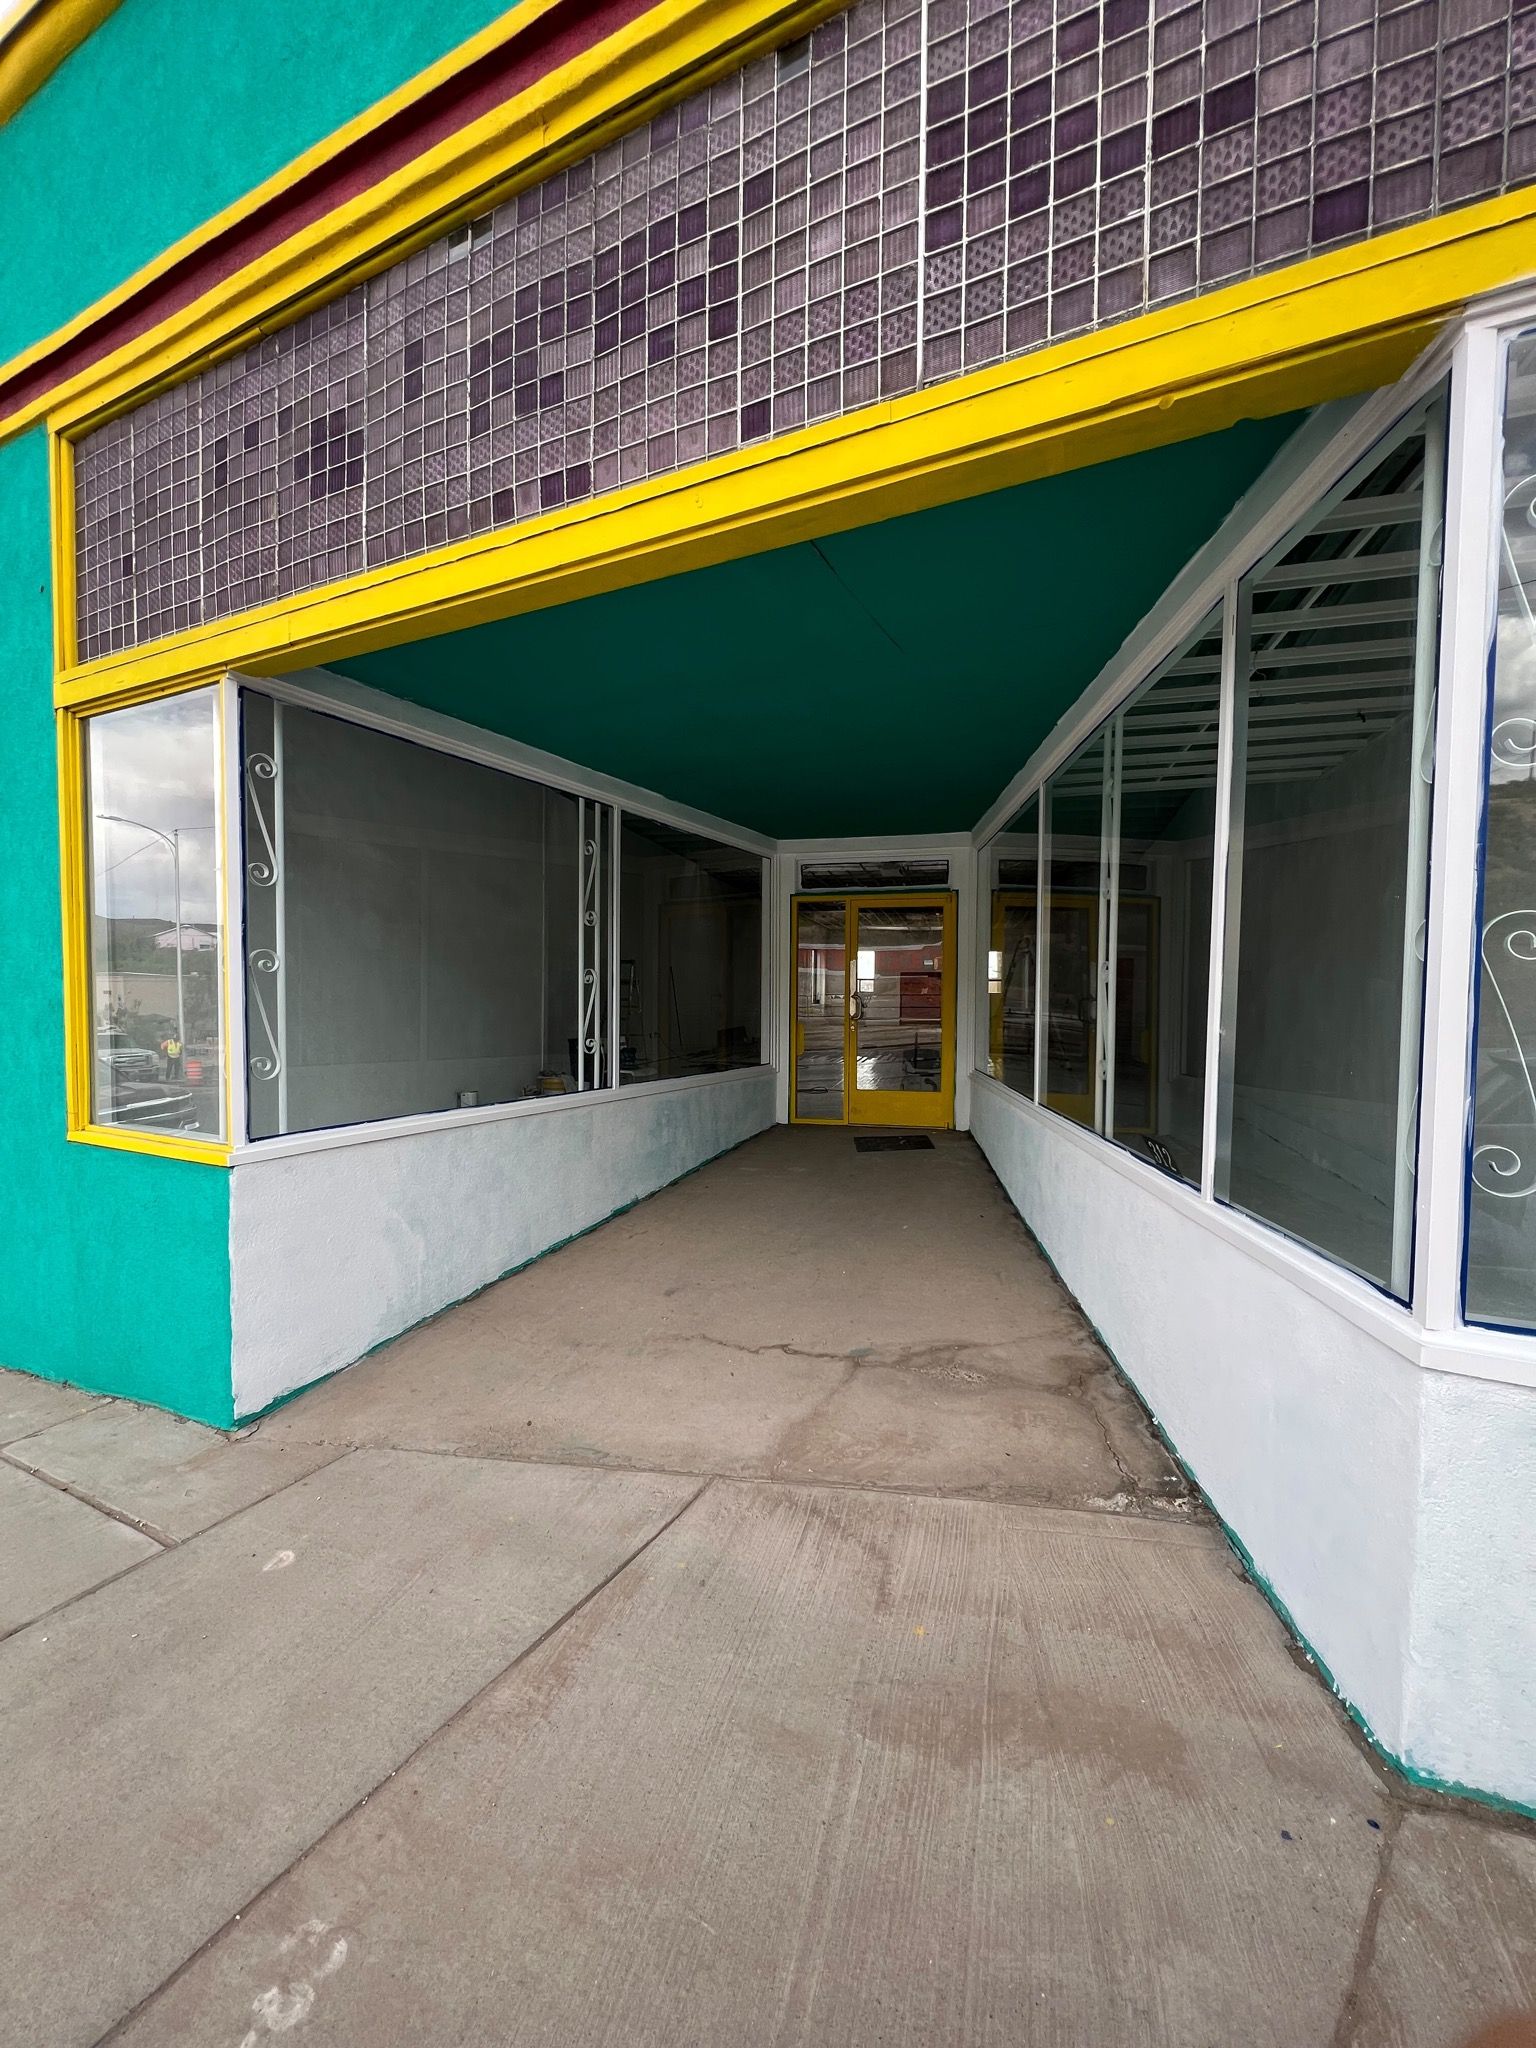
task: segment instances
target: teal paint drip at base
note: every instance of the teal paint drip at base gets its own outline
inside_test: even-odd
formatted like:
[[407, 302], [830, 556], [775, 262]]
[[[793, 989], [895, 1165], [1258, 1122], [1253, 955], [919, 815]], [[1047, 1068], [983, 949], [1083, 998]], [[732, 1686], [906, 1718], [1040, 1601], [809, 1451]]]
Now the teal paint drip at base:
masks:
[[1199, 1477], [1171, 1439], [1138, 1386], [1064, 1278], [1051, 1255], [1023, 1215], [985, 1151], [978, 1146], [1020, 1225], [1085, 1321], [1116, 1372], [1140, 1406], [1161, 1445], [1203, 1503], [1250, 1580], [1301, 1649], [1374, 1756], [1407, 1783], [1440, 1796], [1465, 1800], [1507, 1816], [1536, 1821], [1536, 1808], [1485, 1789], [1442, 1778], [1404, 1760], [1380, 1740], [1356, 1705], [1346, 1696], [1325, 1659], [1317, 1651], [1237, 1533], [1220, 1513]]

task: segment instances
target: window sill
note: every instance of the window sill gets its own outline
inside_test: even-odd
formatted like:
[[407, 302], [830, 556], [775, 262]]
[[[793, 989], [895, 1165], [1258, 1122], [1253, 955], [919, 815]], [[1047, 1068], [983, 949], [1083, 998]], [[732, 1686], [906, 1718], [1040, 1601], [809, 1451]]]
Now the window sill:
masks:
[[584, 1108], [592, 1111], [607, 1105], [733, 1082], [772, 1072], [762, 1063], [752, 1066], [545, 1097], [524, 1098], [510, 1102], [437, 1112], [248, 1141], [234, 1148], [230, 1164], [245, 1166], [276, 1158], [438, 1133], [481, 1125]]
[[132, 1152], [228, 1168], [232, 1164], [233, 1149], [225, 1142], [176, 1134], [91, 1125], [70, 1130], [67, 1134], [69, 1142], [110, 1150]]

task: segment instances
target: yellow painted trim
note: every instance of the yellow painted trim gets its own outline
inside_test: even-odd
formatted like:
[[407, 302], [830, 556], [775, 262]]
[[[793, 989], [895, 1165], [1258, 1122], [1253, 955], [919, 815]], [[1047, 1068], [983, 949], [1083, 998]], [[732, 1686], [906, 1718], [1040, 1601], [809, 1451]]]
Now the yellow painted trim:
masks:
[[83, 721], [65, 712], [57, 717], [65, 1070], [66, 1128], [71, 1135], [90, 1123], [90, 1050], [92, 1031], [89, 958], [89, 914], [85, 864], [85, 773]]
[[[92, 1050], [96, 1033], [90, 957], [90, 900], [86, 820], [87, 794], [85, 714], [65, 709], [57, 714], [65, 1068], [66, 1137], [72, 1142], [223, 1166], [232, 1162], [230, 1141], [95, 1125], [92, 1121]], [[223, 1026], [222, 1056], [225, 1130], [231, 1130], [233, 1080], [228, 1056], [230, 1043], [231, 966], [226, 932], [219, 956]], [[227, 814], [223, 716], [216, 724], [220, 862], [228, 860], [230, 823]], [[112, 703], [111, 710], [171, 695], [198, 684], [147, 686]], [[218, 880], [219, 902], [223, 902], [223, 872]]]
[[0, 127], [7, 123], [61, 65], [115, 9], [120, 0], [31, 0], [0, 34]]
[[[0, 420], [0, 438], [20, 431], [44, 415], [72, 431], [219, 357], [233, 353], [515, 191], [588, 154], [657, 111], [835, 12], [846, 0], [657, 0], [638, 18], [279, 245], [188, 306]], [[140, 273], [140, 283], [202, 245], [334, 154], [353, 133], [346, 128]], [[532, 0], [423, 76], [436, 83], [530, 23], [556, 0]], [[7, 378], [81, 329], [136, 288], [132, 282], [50, 339], [13, 360], [0, 375]], [[386, 100], [354, 127], [361, 134], [397, 108]], [[401, 106], [420, 94], [419, 80], [398, 96]]]
[[687, 570], [1221, 429], [1242, 418], [1287, 411], [1395, 380], [1467, 298], [1536, 266], [1536, 193], [1525, 193], [1513, 219], [1509, 200], [1440, 221], [1438, 239], [1419, 228], [1255, 279], [531, 520], [256, 608], [61, 674], [56, 693], [61, 705], [108, 701], [124, 689], [211, 677], [231, 667], [262, 674], [318, 663]]
[[117, 1151], [133, 1152], [227, 1168], [232, 1164], [232, 1150], [228, 1145], [108, 1127], [87, 1126], [68, 1132], [69, 1141]]

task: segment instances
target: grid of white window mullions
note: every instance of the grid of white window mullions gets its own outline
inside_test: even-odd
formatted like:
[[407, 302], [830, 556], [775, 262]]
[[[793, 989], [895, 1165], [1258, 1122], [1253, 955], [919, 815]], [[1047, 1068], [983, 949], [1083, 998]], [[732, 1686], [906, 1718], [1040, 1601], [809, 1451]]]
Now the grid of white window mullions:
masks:
[[[1418, 1297], [1414, 1265], [1421, 1058], [1436, 1058], [1429, 1029], [1421, 1034], [1429, 948], [1425, 875], [1435, 789], [1439, 564], [1446, 469], [1445, 351], [1438, 351], [1399, 392], [1400, 416], [1390, 424], [1381, 403], [1369, 403], [1335, 442], [1334, 483], [1324, 489], [1327, 454], [1307, 465], [1305, 486], [1289, 490], [1254, 534], [1246, 558], [1230, 545], [1218, 577], [1207, 576], [1147, 650], [1152, 660], [1114, 678], [1079, 723], [1016, 781], [981, 831], [1037, 802], [1033, 1102], [1049, 1108], [1052, 805], [1098, 797], [1098, 901], [1092, 1065], [1093, 1131], [1112, 1140], [1115, 1130], [1115, 1028], [1123, 798], [1168, 787], [1214, 791], [1207, 1015], [1199, 1196], [1206, 1204], [1226, 1201], [1236, 999], [1245, 790], [1326, 772], [1411, 710], [1413, 719], [1397, 1092], [1391, 1293], [1405, 1302]], [[1423, 448], [1417, 472], [1389, 493], [1357, 495], [1393, 454], [1417, 440]], [[1386, 551], [1371, 545], [1407, 521], [1420, 527], [1416, 549]], [[1346, 580], [1364, 594], [1319, 609], [1319, 594]], [[1321, 536], [1327, 551], [1310, 561], [1296, 551]], [[1415, 579], [1411, 597], [1391, 589], [1404, 578]], [[1028, 850], [1008, 831], [1009, 853]]]
[[[760, 981], [761, 1064], [769, 1064], [774, 1019], [770, 904], [772, 842], [688, 807], [643, 801], [643, 793], [451, 718], [391, 703], [377, 693], [314, 670], [311, 679], [226, 677], [222, 713], [226, 777], [221, 800], [236, 838], [223, 880], [226, 929], [238, 937], [235, 998], [229, 1003], [231, 1096], [235, 1148], [268, 1157], [568, 1107], [619, 1093], [621, 840], [627, 817], [663, 824], [760, 857], [763, 864]], [[281, 811], [253, 804], [252, 763], [265, 753], [274, 765], [270, 779], [256, 773], [281, 803], [282, 711], [289, 704], [577, 798], [585, 877], [607, 885], [578, 891], [580, 1055], [575, 1093], [384, 1117], [363, 1123], [300, 1129], [252, 1139], [252, 1088], [268, 1080], [286, 1096], [286, 988], [283, 973], [285, 906], [280, 857]], [[739, 1068], [623, 1085], [623, 1097], [704, 1084], [754, 1070]], [[274, 885], [266, 888], [251, 870], [270, 858]], [[253, 922], [252, 907], [270, 898], [270, 922]], [[266, 970], [254, 956], [271, 951], [272, 963]], [[264, 1004], [252, 992], [265, 974]]]

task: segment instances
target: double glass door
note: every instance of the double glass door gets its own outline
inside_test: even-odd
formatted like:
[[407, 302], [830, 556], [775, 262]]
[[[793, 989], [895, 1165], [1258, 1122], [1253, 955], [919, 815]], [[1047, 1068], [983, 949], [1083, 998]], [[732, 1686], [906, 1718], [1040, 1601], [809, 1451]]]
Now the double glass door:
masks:
[[854, 897], [800, 897], [794, 903], [795, 984], [793, 1117], [796, 1122], [849, 1123], [949, 1128], [954, 1116], [954, 897], [948, 893]]

